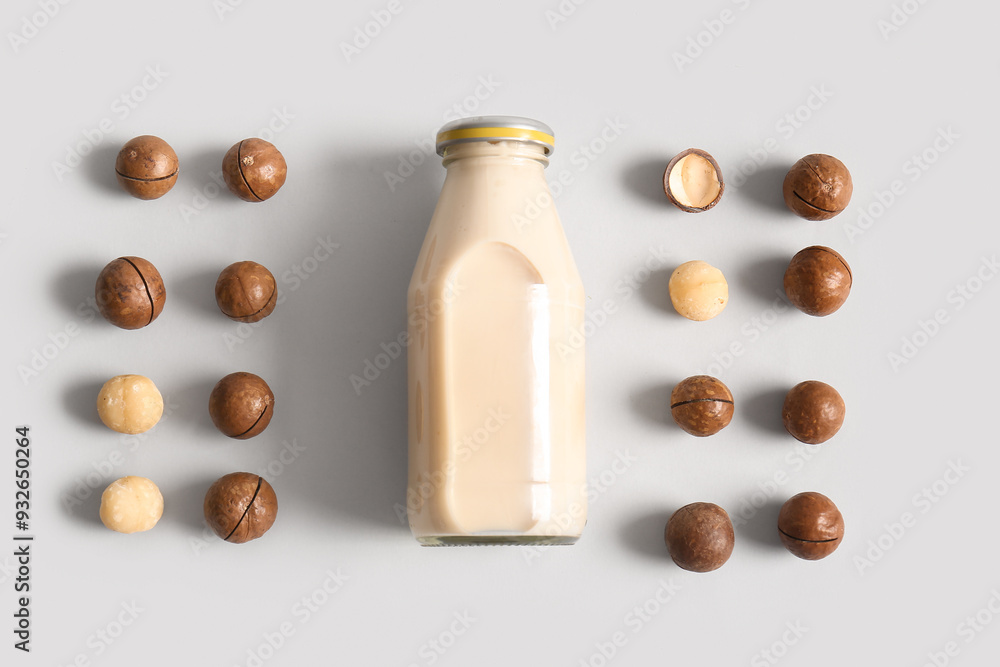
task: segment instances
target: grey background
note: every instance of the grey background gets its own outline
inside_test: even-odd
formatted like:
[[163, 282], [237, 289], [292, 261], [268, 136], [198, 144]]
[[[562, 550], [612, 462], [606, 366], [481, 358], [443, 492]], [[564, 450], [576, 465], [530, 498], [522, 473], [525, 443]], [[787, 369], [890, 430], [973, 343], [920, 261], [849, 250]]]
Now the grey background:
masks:
[[[378, 665], [625, 664], [923, 664], [950, 648], [949, 664], [982, 665], [999, 650], [993, 611], [981, 612], [1000, 589], [996, 563], [996, 283], [987, 281], [959, 308], [955, 287], [974, 278], [1000, 245], [994, 208], [996, 5], [979, 2], [896, 2], [898, 29], [883, 35], [895, 9], [892, 2], [562, 3], [566, 20], [554, 22], [559, 3], [400, 2], [390, 22], [349, 60], [342, 51], [388, 3], [230, 2], [55, 4], [54, 17], [38, 19], [39, 2], [15, 0], [3, 12], [4, 149], [0, 257], [5, 287], [3, 427], [33, 427], [33, 654], [3, 646], [3, 664], [169, 664], [238, 665], [325, 662]], [[405, 500], [405, 354], [358, 393], [350, 381], [405, 329], [405, 288], [445, 173], [421, 148], [448, 117], [483, 113], [536, 116], [556, 129], [557, 149], [547, 175], [570, 174], [557, 203], [595, 314], [610, 299], [616, 312], [588, 338], [588, 455], [594, 495], [586, 534], [576, 546], [551, 550], [419, 548], [393, 509]], [[266, 538], [237, 547], [205, 534], [200, 505], [209, 482], [230, 470], [268, 470], [282, 510]], [[147, 257], [161, 270], [169, 295], [163, 315], [146, 330], [121, 332], [95, 316], [86, 303], [100, 267], [124, 253]], [[676, 508], [695, 500], [715, 501], [743, 520], [731, 562], [715, 573], [697, 576], [674, 567], [661, 544], [663, 523]], [[793, 252], [812, 244], [831, 245], [848, 257], [857, 281], [845, 308], [825, 320], [774, 309], [784, 267]], [[780, 181], [793, 160], [812, 151], [834, 153], [850, 167], [856, 187], [850, 208], [831, 222], [805, 223], [782, 208]], [[804, 489], [829, 494], [845, 514], [848, 532], [839, 551], [822, 562], [798, 561], [778, 546], [773, 522], [783, 500]], [[207, 393], [220, 377], [238, 369], [266, 377], [277, 395], [276, 417], [262, 437], [239, 443], [215, 433], [206, 413]], [[246, 136], [270, 136], [290, 164], [287, 185], [273, 200], [252, 206], [218, 190], [212, 179], [227, 147]], [[787, 388], [809, 377], [829, 381], [845, 396], [849, 414], [841, 434], [818, 449], [799, 446], [780, 430], [779, 405]], [[710, 440], [689, 438], [671, 423], [664, 407], [672, 384], [697, 371], [715, 371], [734, 391], [738, 410], [731, 426]], [[92, 404], [103, 380], [125, 371], [149, 375], [167, 398], [168, 415], [142, 438], [120, 437], [99, 424]], [[277, 275], [285, 299], [259, 327], [243, 330], [217, 313], [211, 290], [219, 270], [241, 258], [259, 260]], [[113, 183], [113, 157], [126, 139], [146, 132], [164, 137], [180, 156], [181, 175], [173, 191], [156, 202], [134, 201]], [[671, 208], [659, 190], [661, 170], [671, 155], [693, 145], [713, 152], [730, 183], [719, 207], [696, 217]], [[104, 530], [96, 516], [100, 489], [125, 473], [148, 476], [161, 487], [167, 508], [155, 531], [126, 537]], [[702, 258], [726, 272], [732, 300], [720, 318], [693, 324], [672, 313], [665, 287], [673, 266]], [[896, 369], [889, 359], [941, 309], [948, 320]], [[0, 607], [7, 628], [14, 603], [10, 548], [1, 548]], [[0, 539], [10, 545], [13, 484], [5, 472]], [[393, 191], [384, 177], [402, 162], [421, 162]], [[339, 246], [326, 261], [310, 261], [320, 239]], [[691, 39], [704, 45], [692, 63], [676, 65]], [[49, 356], [37, 376], [20, 377], [36, 353]], [[88, 152], [67, 174], [55, 171], [73, 150]], [[331, 571], [349, 577], [334, 594], [323, 591]], [[117, 627], [124, 603], [141, 609], [127, 627]], [[901, 194], [880, 210], [880, 199], [898, 179]], [[283, 628], [293, 633], [269, 651], [266, 638]], [[655, 597], [665, 584], [680, 587], [666, 604]], [[935, 162], [915, 171], [912, 156], [927, 152]], [[14, 469], [11, 441], [0, 470]], [[743, 353], [723, 359], [734, 341]]]

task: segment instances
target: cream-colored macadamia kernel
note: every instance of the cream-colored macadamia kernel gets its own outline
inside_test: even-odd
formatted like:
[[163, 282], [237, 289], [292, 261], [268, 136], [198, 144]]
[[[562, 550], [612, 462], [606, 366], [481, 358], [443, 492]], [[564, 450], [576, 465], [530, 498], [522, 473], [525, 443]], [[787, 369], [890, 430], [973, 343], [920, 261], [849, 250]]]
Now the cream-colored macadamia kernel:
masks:
[[119, 375], [108, 380], [101, 389], [97, 401], [97, 410], [102, 422], [111, 429], [120, 433], [133, 434], [143, 433], [151, 428], [159, 421], [163, 411], [163, 399], [155, 385], [149, 378], [138, 375]]
[[679, 314], [691, 320], [702, 321], [713, 318], [723, 311], [728, 301], [728, 283], [720, 270], [703, 261], [696, 260], [687, 262], [677, 267], [671, 276], [668, 287], [672, 304]]
[[162, 515], [163, 509], [163, 498], [156, 484], [146, 478], [135, 476], [126, 476], [113, 482], [106, 488], [101, 497], [100, 518], [107, 528], [124, 534], [146, 531], [154, 527]]

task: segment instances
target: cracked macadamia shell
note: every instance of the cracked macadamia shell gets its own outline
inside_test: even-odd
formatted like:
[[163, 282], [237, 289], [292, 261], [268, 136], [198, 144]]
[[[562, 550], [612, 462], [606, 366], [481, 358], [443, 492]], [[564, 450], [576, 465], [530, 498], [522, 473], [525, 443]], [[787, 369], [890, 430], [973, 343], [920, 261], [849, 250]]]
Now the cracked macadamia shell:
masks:
[[273, 416], [274, 395], [265, 381], [257, 375], [246, 372], [236, 372], [222, 378], [214, 387], [209, 398], [209, 412], [214, 425], [224, 434], [235, 439], [248, 439], [257, 435], [264, 431]]
[[672, 415], [677, 424], [687, 433], [701, 437], [713, 435], [727, 426], [731, 421], [734, 411], [733, 395], [726, 385], [716, 378], [704, 374], [684, 379], [673, 388], [670, 399]]
[[276, 305], [277, 295], [276, 281], [270, 271], [265, 267], [253, 261], [241, 261], [230, 265], [222, 271], [217, 281], [215, 289], [216, 301], [223, 314], [235, 321], [251, 323], [259, 321], [272, 313]]
[[670, 277], [668, 288], [672, 304], [678, 313], [688, 319], [695, 321], [705, 321], [713, 318], [723, 311], [728, 301], [728, 284], [722, 272], [704, 261], [694, 260], [685, 263], [676, 268]]
[[101, 521], [109, 529], [125, 534], [146, 531], [154, 527], [162, 515], [164, 503], [162, 495], [156, 484], [146, 478], [134, 476], [127, 476], [114, 481], [106, 488], [101, 497], [100, 514]]
[[846, 260], [836, 251], [826, 246], [811, 246], [800, 251], [791, 259], [783, 278], [783, 286], [789, 300], [797, 309], [811, 316], [822, 317], [832, 314], [841, 308], [850, 294], [853, 283], [852, 271]]
[[140, 375], [126, 374], [111, 378], [102, 386], [97, 399], [97, 411], [102, 422], [111, 429], [120, 433], [131, 434], [143, 433], [156, 425], [163, 413], [163, 401], [160, 393], [153, 382], [148, 378]]
[[719, 165], [710, 154], [700, 149], [691, 148], [680, 153], [670, 160], [664, 173], [663, 184], [665, 194], [672, 203], [683, 211], [692, 213], [705, 211], [715, 206], [721, 198], [724, 190], [724, 183]]
[[204, 505], [204, 513], [207, 523], [218, 536], [226, 541], [234, 543], [244, 543], [260, 537], [269, 530], [275, 520], [278, 508], [276, 496], [270, 484], [259, 475], [243, 472], [239, 472], [226, 475], [214, 482], [206, 494]]
[[846, 413], [846, 405], [840, 394], [831, 385], [815, 380], [808, 380], [798, 384], [787, 393], [782, 408], [782, 420], [787, 432], [798, 440], [807, 444], [820, 444], [832, 438], [842, 427]]
[[272, 143], [257, 138], [248, 138], [231, 147], [224, 157], [222, 168], [224, 179], [230, 191], [243, 200], [250, 202], [259, 202], [270, 198], [281, 188], [286, 179], [287, 167], [283, 156]]
[[95, 299], [99, 312], [110, 323], [124, 329], [133, 330], [147, 326], [159, 316], [165, 304], [165, 288], [161, 275], [152, 263], [140, 257], [129, 256], [116, 259], [106, 265], [99, 275], [95, 287]]
[[825, 495], [815, 492], [805, 492], [794, 496], [784, 503], [779, 513], [778, 528], [781, 541], [788, 551], [797, 557], [808, 560], [819, 560], [833, 553], [839, 546], [844, 536], [845, 526], [843, 516], [835, 504]]
[[723, 508], [712, 503], [697, 502], [685, 506], [676, 511], [666, 525], [664, 537], [670, 556], [679, 567], [694, 572], [708, 572], [718, 569], [727, 562], [734, 548], [734, 529], [729, 516]]
[[815, 221], [830, 219], [845, 209], [850, 202], [853, 191], [853, 185], [850, 173], [846, 166], [838, 159], [824, 154], [810, 154], [798, 160], [787, 173], [783, 183], [783, 194], [784, 200], [789, 209], [801, 217]]
[[117, 157], [115, 167], [117, 180], [123, 189], [134, 197], [145, 200], [157, 199], [167, 193], [176, 183], [179, 166], [178, 159], [173, 149], [161, 138], [150, 135], [142, 135], [129, 140], [122, 148]]

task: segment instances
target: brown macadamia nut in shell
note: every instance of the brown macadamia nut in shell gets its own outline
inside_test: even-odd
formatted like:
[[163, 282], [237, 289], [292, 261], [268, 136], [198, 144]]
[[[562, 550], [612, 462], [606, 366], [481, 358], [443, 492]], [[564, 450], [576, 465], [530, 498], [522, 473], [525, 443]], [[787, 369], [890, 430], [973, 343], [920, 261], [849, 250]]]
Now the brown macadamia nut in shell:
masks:
[[273, 416], [274, 395], [265, 381], [257, 375], [246, 372], [236, 372], [223, 377], [214, 387], [209, 398], [209, 412], [214, 424], [224, 434], [235, 439], [248, 439], [257, 435], [264, 431]]
[[277, 295], [276, 281], [270, 271], [264, 266], [252, 261], [241, 261], [230, 265], [222, 271], [217, 281], [215, 289], [216, 301], [223, 314], [235, 321], [251, 323], [259, 321], [272, 313], [276, 305]]
[[246, 202], [259, 202], [270, 198], [281, 188], [286, 179], [287, 167], [283, 156], [272, 143], [257, 138], [248, 138], [232, 146], [224, 157], [222, 167], [223, 177], [230, 191]]
[[801, 311], [812, 316], [822, 317], [836, 312], [846, 301], [852, 288], [853, 278], [851, 269], [847, 262], [837, 251], [825, 246], [810, 246], [796, 253], [791, 260], [783, 277], [783, 286], [790, 302]]
[[788, 551], [797, 557], [808, 560], [819, 560], [833, 553], [839, 546], [844, 536], [845, 526], [843, 516], [834, 503], [825, 495], [815, 492], [805, 492], [794, 496], [784, 503], [779, 513], [778, 522], [778, 529], [781, 541]]
[[139, 257], [129, 256], [116, 259], [106, 265], [99, 275], [95, 287], [95, 299], [99, 312], [109, 322], [123, 329], [133, 330], [148, 326], [162, 311], [166, 298], [165, 288], [161, 275], [151, 262]]
[[726, 385], [716, 378], [705, 375], [687, 377], [676, 385], [672, 391], [670, 399], [672, 416], [678, 425], [689, 434], [701, 437], [713, 435], [727, 426], [731, 421], [734, 411], [733, 395]]
[[839, 393], [830, 385], [820, 381], [810, 380], [797, 384], [786, 395], [782, 409], [782, 420], [787, 432], [800, 441], [809, 444], [820, 444], [830, 439], [841, 429], [846, 413], [845, 402]]
[[228, 542], [237, 543], [244, 543], [260, 537], [270, 529], [275, 520], [278, 509], [277, 499], [273, 489], [267, 481], [258, 475], [244, 472], [236, 472], [220, 477], [207, 491], [204, 503], [204, 513], [207, 523], [218, 536]]
[[715, 159], [708, 153], [700, 149], [691, 148], [680, 153], [669, 161], [663, 176], [663, 185], [666, 196], [675, 206], [684, 211], [694, 213], [706, 211], [714, 207], [720, 200], [724, 191], [724, 183], [721, 170]]
[[129, 140], [122, 148], [117, 157], [115, 167], [117, 180], [123, 189], [134, 197], [144, 200], [156, 199], [167, 193], [176, 183], [179, 167], [178, 159], [174, 151], [167, 142], [158, 137], [150, 135], [142, 135]]
[[667, 523], [665, 530], [665, 542], [672, 559], [681, 568], [695, 572], [709, 572], [717, 569], [727, 562], [733, 550], [735, 538], [732, 522], [724, 509], [712, 503], [696, 502], [685, 506], [676, 511]]
[[811, 154], [800, 159], [791, 168], [783, 181], [783, 194], [784, 200], [789, 209], [801, 217], [815, 221], [829, 219], [837, 215], [846, 208], [850, 201], [853, 190], [851, 175], [846, 166], [839, 159], [823, 154]]

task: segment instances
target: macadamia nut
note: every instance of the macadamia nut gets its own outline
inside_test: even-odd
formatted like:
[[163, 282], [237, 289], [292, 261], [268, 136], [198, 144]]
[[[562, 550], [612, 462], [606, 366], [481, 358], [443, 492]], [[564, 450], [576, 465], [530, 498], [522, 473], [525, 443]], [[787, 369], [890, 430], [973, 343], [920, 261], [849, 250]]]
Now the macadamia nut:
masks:
[[728, 283], [720, 270], [703, 261], [696, 260], [687, 262], [677, 267], [671, 276], [668, 287], [672, 304], [679, 314], [691, 320], [700, 321], [712, 319], [723, 311], [728, 301]]
[[126, 476], [113, 482], [106, 488], [101, 497], [100, 518], [106, 527], [115, 531], [127, 534], [146, 531], [154, 527], [162, 515], [163, 509], [163, 497], [156, 484], [146, 478], [135, 476]]
[[686, 212], [702, 212], [714, 207], [721, 198], [724, 188], [724, 184], [719, 166], [713, 157], [705, 151], [693, 148], [684, 151], [673, 158], [668, 164], [663, 179], [665, 194], [674, 205]]
[[149, 378], [139, 375], [128, 374], [114, 377], [107, 381], [100, 390], [97, 401], [97, 408], [100, 418], [105, 425], [115, 431], [128, 434], [138, 434], [149, 430], [159, 421], [163, 411], [163, 398], [155, 385]]

